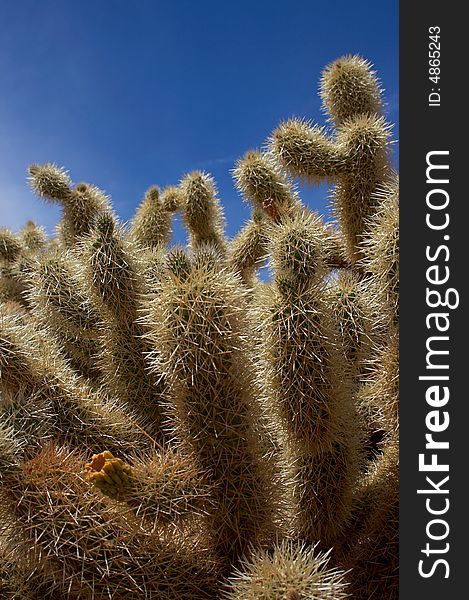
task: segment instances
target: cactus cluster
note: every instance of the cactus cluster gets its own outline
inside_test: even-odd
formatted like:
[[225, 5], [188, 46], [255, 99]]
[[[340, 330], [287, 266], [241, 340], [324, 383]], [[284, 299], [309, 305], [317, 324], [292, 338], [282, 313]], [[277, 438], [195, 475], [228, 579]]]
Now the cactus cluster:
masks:
[[[204, 599], [221, 600], [394, 599], [398, 597], [398, 250], [398, 182], [390, 163], [390, 128], [382, 113], [382, 89], [370, 64], [358, 56], [344, 56], [325, 68], [319, 84], [327, 125], [292, 118], [278, 126], [261, 150], [251, 150], [238, 160], [233, 171], [236, 187], [252, 207], [252, 215], [234, 239], [227, 238], [222, 207], [211, 175], [197, 171], [184, 175], [178, 185], [149, 188], [129, 225], [119, 222], [106, 195], [90, 183], [73, 184], [67, 172], [52, 163], [30, 166], [29, 180], [36, 195], [62, 206], [62, 218], [52, 238], [30, 220], [19, 233], [0, 229], [0, 598], [7, 600]], [[329, 181], [334, 220], [329, 222], [301, 202], [300, 183]], [[187, 247], [171, 246], [172, 219], [179, 212], [188, 233]], [[270, 267], [271, 277], [260, 275], [264, 264]]]

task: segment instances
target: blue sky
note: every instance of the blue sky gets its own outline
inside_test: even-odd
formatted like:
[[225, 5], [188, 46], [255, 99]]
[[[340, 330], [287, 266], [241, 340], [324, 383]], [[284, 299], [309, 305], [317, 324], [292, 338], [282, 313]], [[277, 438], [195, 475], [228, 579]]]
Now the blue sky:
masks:
[[[197, 169], [212, 173], [217, 183], [228, 224], [227, 234], [234, 235], [250, 212], [234, 187], [230, 173], [235, 161], [249, 149], [259, 148], [280, 121], [295, 115], [324, 122], [317, 93], [320, 69], [343, 54], [357, 53], [373, 62], [385, 89], [387, 120], [398, 122], [398, 0], [369, 0], [317, 2], [313, 0], [190, 1], [184, 0], [3, 0], [0, 9], [0, 224], [16, 231], [31, 217], [52, 232], [60, 211], [34, 197], [25, 178], [29, 163], [54, 162], [68, 169], [74, 182], [86, 181], [101, 187], [110, 195], [117, 213], [124, 221], [129, 220], [147, 188], [154, 184], [162, 186], [177, 183], [185, 173]], [[324, 213], [327, 209], [327, 188], [300, 188], [304, 202]], [[176, 239], [182, 235], [178, 226]]]

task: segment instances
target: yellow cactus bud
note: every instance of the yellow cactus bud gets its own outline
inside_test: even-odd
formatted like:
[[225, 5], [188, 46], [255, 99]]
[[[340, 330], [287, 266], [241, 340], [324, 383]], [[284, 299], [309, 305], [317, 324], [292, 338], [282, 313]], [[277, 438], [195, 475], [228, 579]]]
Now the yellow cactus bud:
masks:
[[105, 494], [111, 498], [116, 499], [132, 487], [132, 474], [131, 467], [123, 462], [120, 458], [116, 458], [109, 450], [104, 452], [93, 455], [91, 462], [85, 465], [85, 472], [86, 478]]

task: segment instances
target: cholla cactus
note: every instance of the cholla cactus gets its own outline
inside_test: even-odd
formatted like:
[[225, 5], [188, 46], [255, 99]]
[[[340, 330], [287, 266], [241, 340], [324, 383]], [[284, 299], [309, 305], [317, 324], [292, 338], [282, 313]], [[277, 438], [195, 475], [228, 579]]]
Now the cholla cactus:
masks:
[[156, 357], [170, 377], [169, 409], [177, 438], [181, 446], [194, 454], [198, 464], [205, 470], [212, 485], [215, 505], [212, 515], [211, 530], [216, 551], [231, 564], [241, 558], [249, 543], [265, 541], [274, 527], [275, 507], [275, 488], [267, 459], [263, 457], [255, 419], [256, 413], [254, 375], [250, 366], [249, 324], [247, 320], [246, 293], [236, 276], [208, 260], [208, 251], [201, 261], [199, 252], [191, 259], [180, 251], [169, 257], [168, 266], [162, 280], [160, 293], [149, 304], [146, 320], [155, 346], [162, 353]]
[[102, 191], [95, 186], [84, 183], [79, 183], [72, 190], [70, 178], [65, 170], [51, 163], [47, 163], [43, 165], [31, 165], [29, 170], [31, 186], [39, 196], [51, 202], [60, 204], [63, 209], [63, 216], [60, 229], [60, 237], [65, 246], [73, 246], [80, 238], [91, 230], [98, 216], [109, 209], [109, 201]]
[[238, 274], [246, 285], [252, 285], [258, 268], [264, 263], [267, 256], [267, 250], [268, 238], [266, 234], [266, 222], [261, 210], [254, 208], [252, 218], [246, 223], [244, 227], [231, 242], [227, 262], [229, 269]]
[[189, 244], [192, 249], [208, 243], [213, 244], [219, 251], [224, 252], [226, 243], [224, 233], [224, 219], [221, 205], [217, 197], [217, 192], [213, 179], [206, 173], [195, 171], [182, 179], [180, 186], [182, 198], [182, 214], [189, 233]]
[[131, 224], [130, 234], [142, 247], [152, 249], [164, 246], [170, 241], [171, 233], [171, 224], [172, 214], [178, 209], [181, 202], [181, 192], [174, 186], [170, 186], [161, 192], [157, 186], [153, 186], [147, 190], [143, 200], [137, 210], [134, 218]]
[[322, 253], [324, 234], [321, 222], [315, 215], [299, 213], [292, 218], [286, 216], [279, 225], [272, 225], [270, 254], [274, 273], [274, 282], [259, 292], [256, 300], [258, 331], [260, 339], [261, 374], [268, 391], [266, 395], [279, 427], [286, 463], [290, 465], [297, 516], [296, 527], [300, 538], [312, 543], [319, 542], [329, 548], [336, 543], [351, 514], [353, 485], [357, 478], [359, 459], [353, 402], [343, 356], [338, 349], [338, 333], [326, 300], [323, 279], [325, 268]]
[[[32, 253], [27, 245], [23, 241], [20, 236], [17, 236], [7, 228], [0, 228], [0, 302], [7, 303], [11, 303], [25, 307], [27, 304], [25, 293], [27, 288], [26, 281], [27, 271]], [[40, 246], [32, 250], [40, 250]]]
[[271, 144], [272, 151], [286, 169], [294, 175], [311, 182], [318, 182], [324, 179], [337, 182], [333, 197], [333, 206], [345, 239], [348, 258], [355, 263], [361, 258], [360, 243], [366, 234], [367, 222], [375, 210], [377, 203], [374, 193], [389, 175], [388, 151], [390, 140], [389, 126], [381, 115], [381, 92], [378, 81], [368, 62], [357, 56], [346, 56], [336, 61], [325, 69], [321, 81], [321, 93], [324, 109], [336, 129], [333, 134], [323, 127], [303, 120], [293, 119], [282, 124], [272, 135]]
[[347, 589], [348, 585], [344, 578], [344, 573], [339, 570], [328, 568], [329, 557], [327, 553], [316, 552], [314, 546], [308, 547], [293, 543], [284, 541], [270, 552], [262, 551], [256, 551], [249, 562], [243, 563], [243, 569], [236, 572], [230, 579], [229, 587], [225, 596], [226, 600], [298, 600], [310, 598], [320, 598], [326, 600], [336, 600], [348, 598]]
[[[181, 536], [174, 535], [171, 540], [163, 539], [151, 531], [140, 531], [132, 516], [120, 511], [86, 484], [80, 474], [83, 456], [59, 447], [51, 446], [43, 449], [31, 459], [23, 461], [7, 475], [5, 499], [12, 528], [19, 528], [23, 522], [27, 533], [24, 539], [18, 539], [12, 551], [14, 555], [28, 555], [29, 560], [37, 564], [33, 578], [45, 578], [52, 589], [61, 597], [93, 599], [140, 597], [169, 599], [176, 598], [211, 598], [215, 587], [213, 570], [209, 559], [203, 560], [203, 548], [192, 540], [184, 545]], [[39, 549], [35, 544], [35, 540], [41, 540]]]
[[93, 307], [87, 295], [81, 293], [78, 279], [76, 275], [76, 267], [73, 263], [73, 255], [69, 252], [52, 250], [32, 263], [29, 273], [29, 284], [25, 295], [41, 327], [49, 329], [50, 333], [55, 335], [71, 365], [78, 373], [90, 379], [101, 376], [96, 364], [96, 358], [99, 348], [97, 340], [99, 320], [99, 315]]
[[[222, 206], [211, 175], [196, 171], [183, 176], [178, 186], [150, 187], [128, 226], [120, 225], [105, 195], [89, 183], [73, 186], [67, 172], [51, 163], [29, 168], [32, 187], [39, 196], [63, 206], [63, 215], [55, 236], [49, 239], [39, 226], [29, 221], [19, 233], [0, 229], [0, 596], [12, 600], [99, 600], [112, 599], [195, 600], [397, 599], [398, 433], [398, 183], [389, 163], [390, 129], [381, 116], [382, 91], [368, 62], [349, 55], [330, 64], [322, 74], [320, 92], [329, 121], [327, 128], [295, 118], [279, 126], [263, 151], [249, 151], [234, 167], [235, 185], [252, 206], [252, 216], [232, 241], [225, 236]], [[297, 177], [310, 181], [330, 180], [337, 222], [328, 222], [302, 204]], [[188, 248], [170, 246], [172, 216], [179, 211], [188, 231]], [[272, 274], [267, 282], [257, 271], [268, 263]]]
[[162, 438], [162, 418], [161, 405], [166, 389], [164, 373], [158, 371], [157, 366], [153, 372], [149, 372], [144, 357], [151, 349], [145, 338], [146, 330], [138, 320], [138, 313], [145, 291], [145, 280], [139, 268], [138, 254], [134, 250], [131, 242], [127, 242], [110, 214], [99, 216], [96, 227], [83, 243], [81, 250], [79, 271], [83, 281], [83, 288], [88, 287], [90, 294], [90, 301], [102, 319], [101, 326], [99, 363], [104, 373], [108, 393], [125, 401], [139, 414], [151, 418], [148, 427], [155, 436]]
[[20, 233], [21, 239], [25, 247], [29, 250], [33, 251], [37, 251], [44, 248], [47, 244], [47, 235], [44, 229], [32, 221], [28, 221]]
[[194, 458], [179, 452], [168, 451], [164, 453], [156, 453], [153, 457], [148, 455], [134, 458], [131, 465], [114, 456], [111, 452], [106, 451], [93, 455], [91, 461], [85, 465], [85, 478], [95, 485], [104, 495], [125, 503], [134, 510], [135, 514], [146, 521], [151, 520], [156, 526], [208, 515], [207, 507], [211, 501], [214, 487], [209, 485], [207, 478], [197, 467]]

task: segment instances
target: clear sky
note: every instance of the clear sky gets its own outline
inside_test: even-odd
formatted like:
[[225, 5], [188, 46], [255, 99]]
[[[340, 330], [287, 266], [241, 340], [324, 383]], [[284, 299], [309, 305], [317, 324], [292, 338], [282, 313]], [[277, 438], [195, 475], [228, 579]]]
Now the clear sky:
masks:
[[[25, 179], [29, 163], [54, 162], [68, 169], [74, 182], [86, 181], [101, 187], [111, 196], [116, 211], [123, 221], [129, 220], [149, 185], [163, 186], [177, 183], [185, 173], [196, 169], [209, 172], [216, 179], [228, 224], [227, 233], [233, 236], [251, 212], [234, 187], [230, 173], [235, 161], [250, 149], [259, 148], [280, 121], [295, 115], [324, 122], [317, 91], [321, 68], [344, 54], [357, 53], [373, 62], [385, 90], [386, 116], [394, 124], [398, 119], [398, 0], [332, 0], [319, 2], [314, 0], [1, 0], [0, 11], [0, 224], [16, 231], [32, 218], [52, 232], [60, 210], [35, 198]], [[326, 213], [327, 188], [300, 189], [304, 202]]]

